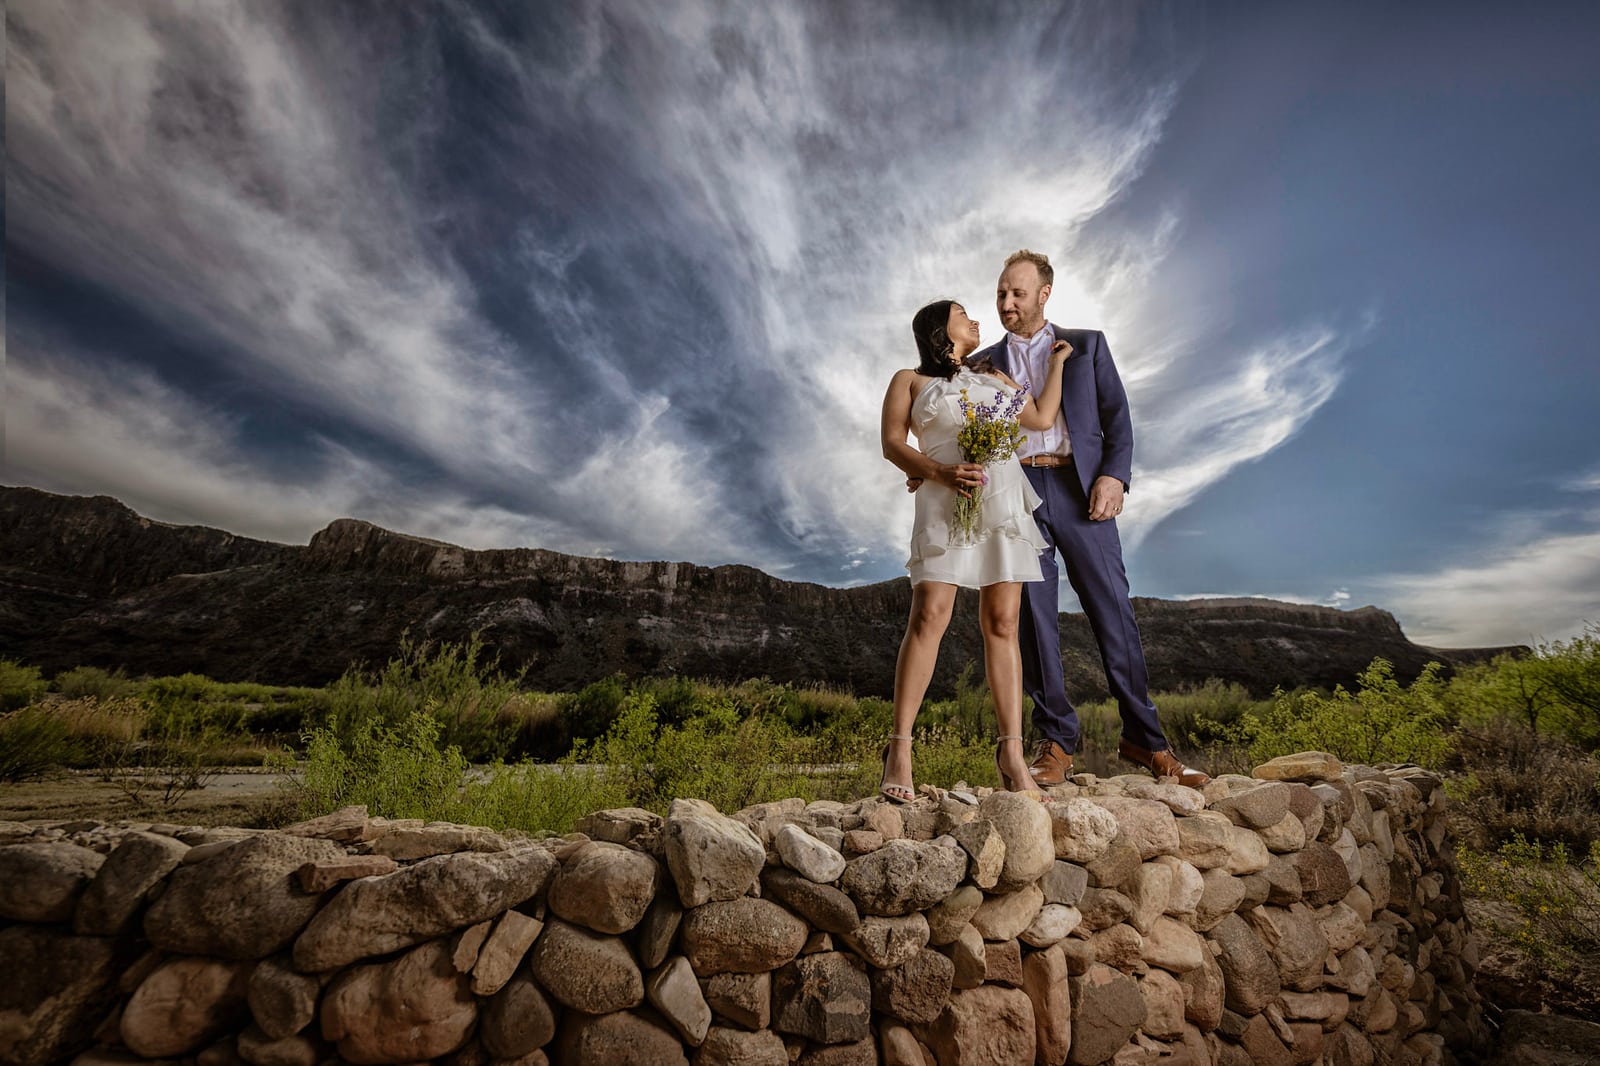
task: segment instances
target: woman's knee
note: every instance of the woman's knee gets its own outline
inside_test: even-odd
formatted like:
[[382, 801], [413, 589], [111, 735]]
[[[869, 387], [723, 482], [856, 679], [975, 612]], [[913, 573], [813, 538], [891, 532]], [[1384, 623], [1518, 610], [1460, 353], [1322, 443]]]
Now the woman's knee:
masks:
[[1014, 609], [988, 609], [980, 613], [980, 627], [985, 636], [1009, 641], [1017, 639], [1018, 629], [1018, 612]]
[[923, 600], [913, 605], [909, 622], [909, 630], [920, 636], [941, 636], [948, 624], [952, 611], [952, 604], [929, 600]]

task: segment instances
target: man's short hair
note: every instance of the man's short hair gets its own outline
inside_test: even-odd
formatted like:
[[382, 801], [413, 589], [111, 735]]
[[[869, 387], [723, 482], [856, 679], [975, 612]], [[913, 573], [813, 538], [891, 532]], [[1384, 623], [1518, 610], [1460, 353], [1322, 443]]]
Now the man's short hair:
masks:
[[1042, 286], [1051, 286], [1053, 282], [1053, 269], [1047, 256], [1027, 249], [1021, 249], [1011, 254], [1004, 263], [1003, 271], [1020, 262], [1029, 262], [1035, 266], [1041, 280]]

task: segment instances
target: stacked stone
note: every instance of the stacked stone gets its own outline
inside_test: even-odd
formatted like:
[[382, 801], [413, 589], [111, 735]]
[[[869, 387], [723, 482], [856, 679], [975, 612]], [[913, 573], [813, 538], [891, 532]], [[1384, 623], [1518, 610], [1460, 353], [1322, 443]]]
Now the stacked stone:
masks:
[[724, 815], [697, 799], [676, 800], [665, 818], [635, 809], [596, 812], [567, 837], [530, 841], [469, 827], [377, 820], [356, 807], [276, 833], [83, 823], [0, 828], [0, 965], [21, 979], [0, 984], [0, 1061], [27, 1064], [194, 1060], [205, 1066], [314, 1066], [321, 1063], [694, 1063], [698, 1066], [895, 1064], [1440, 1063], [1482, 1035], [1471, 979], [1475, 957], [1444, 838], [1443, 791], [1437, 778], [1412, 767], [1372, 771], [1311, 752], [1213, 782], [1203, 793], [1146, 777], [1074, 777], [1047, 806], [1008, 792], [927, 789], [914, 805], [787, 800]]

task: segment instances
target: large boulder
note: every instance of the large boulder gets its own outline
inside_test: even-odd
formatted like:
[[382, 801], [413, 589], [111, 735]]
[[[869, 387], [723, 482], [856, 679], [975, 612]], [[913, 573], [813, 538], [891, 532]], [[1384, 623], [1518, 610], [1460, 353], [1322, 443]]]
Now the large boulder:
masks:
[[548, 907], [559, 917], [602, 933], [618, 934], [630, 931], [640, 922], [656, 895], [662, 873], [657, 861], [648, 855], [614, 843], [590, 842], [566, 857], [549, 886]]
[[1057, 856], [1052, 841], [1051, 815], [1045, 811], [1045, 805], [1023, 794], [996, 790], [979, 803], [979, 816], [991, 822], [1004, 845], [1003, 860], [995, 887], [999, 891], [1010, 891], [1041, 878]]
[[1131, 978], [1107, 965], [1094, 962], [1083, 975], [1069, 977], [1074, 1025], [1068, 1061], [1076, 1066], [1095, 1066], [1108, 1060], [1125, 1045], [1146, 1019], [1146, 1005], [1137, 983]]
[[114, 935], [126, 932], [145, 903], [153, 888], [175, 870], [189, 849], [187, 845], [171, 837], [145, 832], [129, 832], [109, 853], [82, 897], [74, 918], [74, 929], [81, 934]]
[[549, 994], [564, 1005], [589, 1014], [602, 1014], [634, 1008], [644, 1001], [643, 976], [624, 942], [616, 937], [604, 936], [557, 919], [548, 922], [529, 955], [529, 970]]
[[1103, 854], [1118, 833], [1117, 819], [1106, 809], [1086, 799], [1073, 797], [1050, 804], [1047, 815], [1053, 840], [1053, 858], [1081, 864], [1093, 862]]
[[765, 894], [792, 910], [818, 929], [831, 934], [844, 934], [853, 931], [861, 919], [856, 903], [841, 890], [831, 885], [817, 883], [785, 867], [772, 867], [763, 873], [761, 883]]
[[663, 833], [667, 863], [683, 906], [692, 908], [708, 902], [732, 900], [744, 895], [755, 883], [765, 863], [766, 850], [754, 831], [742, 822], [720, 814], [711, 804], [695, 799], [676, 799], [670, 806]]
[[1064, 954], [1058, 946], [1032, 953], [1023, 960], [1023, 990], [1032, 1002], [1036, 1039], [1036, 1062], [1043, 1066], [1064, 1066], [1068, 1057], [1071, 1039], [1071, 1007], [1069, 975]]
[[914, 1030], [933, 1052], [937, 1062], [944, 1066], [1014, 1066], [1035, 1062], [1036, 1054], [1036, 1027], [1032, 1003], [1024, 991], [993, 985], [983, 985], [975, 988], [953, 992], [945, 1008], [934, 1022]]
[[527, 971], [519, 972], [492, 997], [482, 1012], [479, 1035], [485, 1049], [497, 1059], [517, 1059], [545, 1046], [554, 1037], [556, 1026], [555, 1013], [546, 994]]
[[939, 952], [923, 949], [901, 966], [892, 969], [871, 971], [873, 1009], [910, 1025], [932, 1022], [942, 1010], [952, 988], [954, 966], [951, 960]]
[[335, 978], [324, 997], [321, 1010], [321, 1031], [325, 1039], [336, 1042], [340, 1056], [353, 1064], [403, 1063], [440, 1057], [456, 1050], [467, 1042], [479, 1015], [467, 976], [454, 969], [449, 941], [437, 938], [391, 960], [352, 967]]
[[790, 1033], [821, 1044], [837, 1044], [858, 1041], [870, 1035], [872, 991], [865, 968], [860, 961], [843, 952], [822, 952], [800, 957], [780, 968], [772, 976], [773, 1013], [772, 1026], [776, 1031]]
[[70, 923], [81, 898], [105, 860], [104, 856], [90, 849], [64, 842], [30, 842], [0, 847], [0, 918], [37, 923]]
[[542, 847], [527, 846], [496, 853], [464, 853], [427, 859], [389, 875], [362, 879], [347, 884], [309, 925], [294, 945], [294, 964], [299, 970], [317, 972], [334, 969], [363, 958], [389, 953], [491, 918], [537, 895], [548, 885], [558, 865], [554, 857]]
[[680, 927], [680, 946], [698, 975], [706, 976], [729, 971], [752, 973], [773, 970], [794, 958], [805, 944], [809, 931], [805, 923], [778, 905], [763, 899], [743, 897], [733, 900], [709, 902], [687, 911]]
[[1121, 796], [1096, 797], [1093, 802], [1110, 812], [1117, 821], [1120, 833], [1125, 834], [1138, 850], [1140, 861], [1147, 861], [1158, 855], [1177, 854], [1179, 843], [1176, 820], [1170, 807], [1158, 801]]
[[247, 962], [181, 956], [165, 961], [140, 983], [123, 1009], [120, 1020], [121, 1041], [137, 1055], [149, 1059], [177, 1057], [198, 1050], [242, 1021], [247, 1011], [247, 989], [252, 966]]
[[840, 886], [856, 903], [863, 913], [884, 916], [899, 916], [926, 909], [946, 898], [965, 879], [968, 857], [961, 848], [897, 839], [875, 851], [851, 860], [840, 878]]
[[1329, 753], [1309, 751], [1274, 758], [1252, 769], [1252, 776], [1258, 779], [1276, 781], [1338, 781], [1342, 779], [1343, 766], [1339, 759]]
[[897, 917], [884, 917], [872, 916], [864, 919], [855, 931], [842, 937], [844, 943], [875, 968], [886, 969], [902, 966], [929, 944], [929, 924], [921, 912], [908, 915]]
[[562, 1022], [550, 1061], [567, 1066], [689, 1066], [680, 1040], [667, 1023], [652, 1011], [620, 1011], [595, 1017], [578, 1012], [569, 1012]]
[[301, 974], [293, 969], [286, 956], [279, 956], [259, 962], [250, 976], [247, 997], [252, 1016], [265, 1035], [274, 1040], [287, 1038], [306, 1028], [314, 1018], [317, 1000], [321, 991], [321, 982], [313, 975]]
[[1220, 948], [1216, 958], [1225, 980], [1227, 1007], [1242, 1014], [1256, 1014], [1277, 998], [1281, 990], [1281, 981], [1277, 964], [1265, 945], [1242, 917], [1229, 913], [1210, 932], [1207, 937]]
[[236, 959], [259, 959], [286, 949], [317, 912], [323, 898], [304, 891], [295, 875], [302, 864], [344, 856], [343, 847], [330, 841], [264, 833], [237, 841], [203, 861], [179, 867], [168, 877], [166, 889], [145, 913], [144, 930], [152, 945], [168, 952]]

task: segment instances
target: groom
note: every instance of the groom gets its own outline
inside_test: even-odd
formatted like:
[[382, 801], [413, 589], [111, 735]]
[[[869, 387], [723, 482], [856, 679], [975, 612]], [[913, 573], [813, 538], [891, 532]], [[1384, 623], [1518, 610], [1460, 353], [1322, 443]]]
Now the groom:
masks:
[[1025, 584], [1019, 631], [1025, 688], [1034, 702], [1033, 721], [1037, 745], [1030, 770], [1040, 787], [1060, 784], [1070, 774], [1079, 737], [1078, 716], [1065, 691], [1060, 650], [1057, 551], [1095, 635], [1110, 690], [1117, 700], [1123, 725], [1118, 754], [1156, 774], [1197, 789], [1211, 779], [1205, 773], [1186, 767], [1172, 753], [1148, 693], [1147, 669], [1131, 602], [1116, 524], [1130, 483], [1133, 440], [1127, 398], [1102, 332], [1055, 327], [1043, 317], [1054, 273], [1047, 256], [1022, 249], [1007, 258], [997, 287], [997, 308], [1007, 333], [1000, 342], [974, 355], [1037, 391], [1045, 381], [1051, 347], [1056, 340], [1067, 340], [1074, 350], [1063, 371], [1061, 412], [1051, 430], [1029, 431], [1018, 453], [1030, 483], [1043, 501], [1033, 514], [1048, 545], [1040, 557], [1043, 580]]

